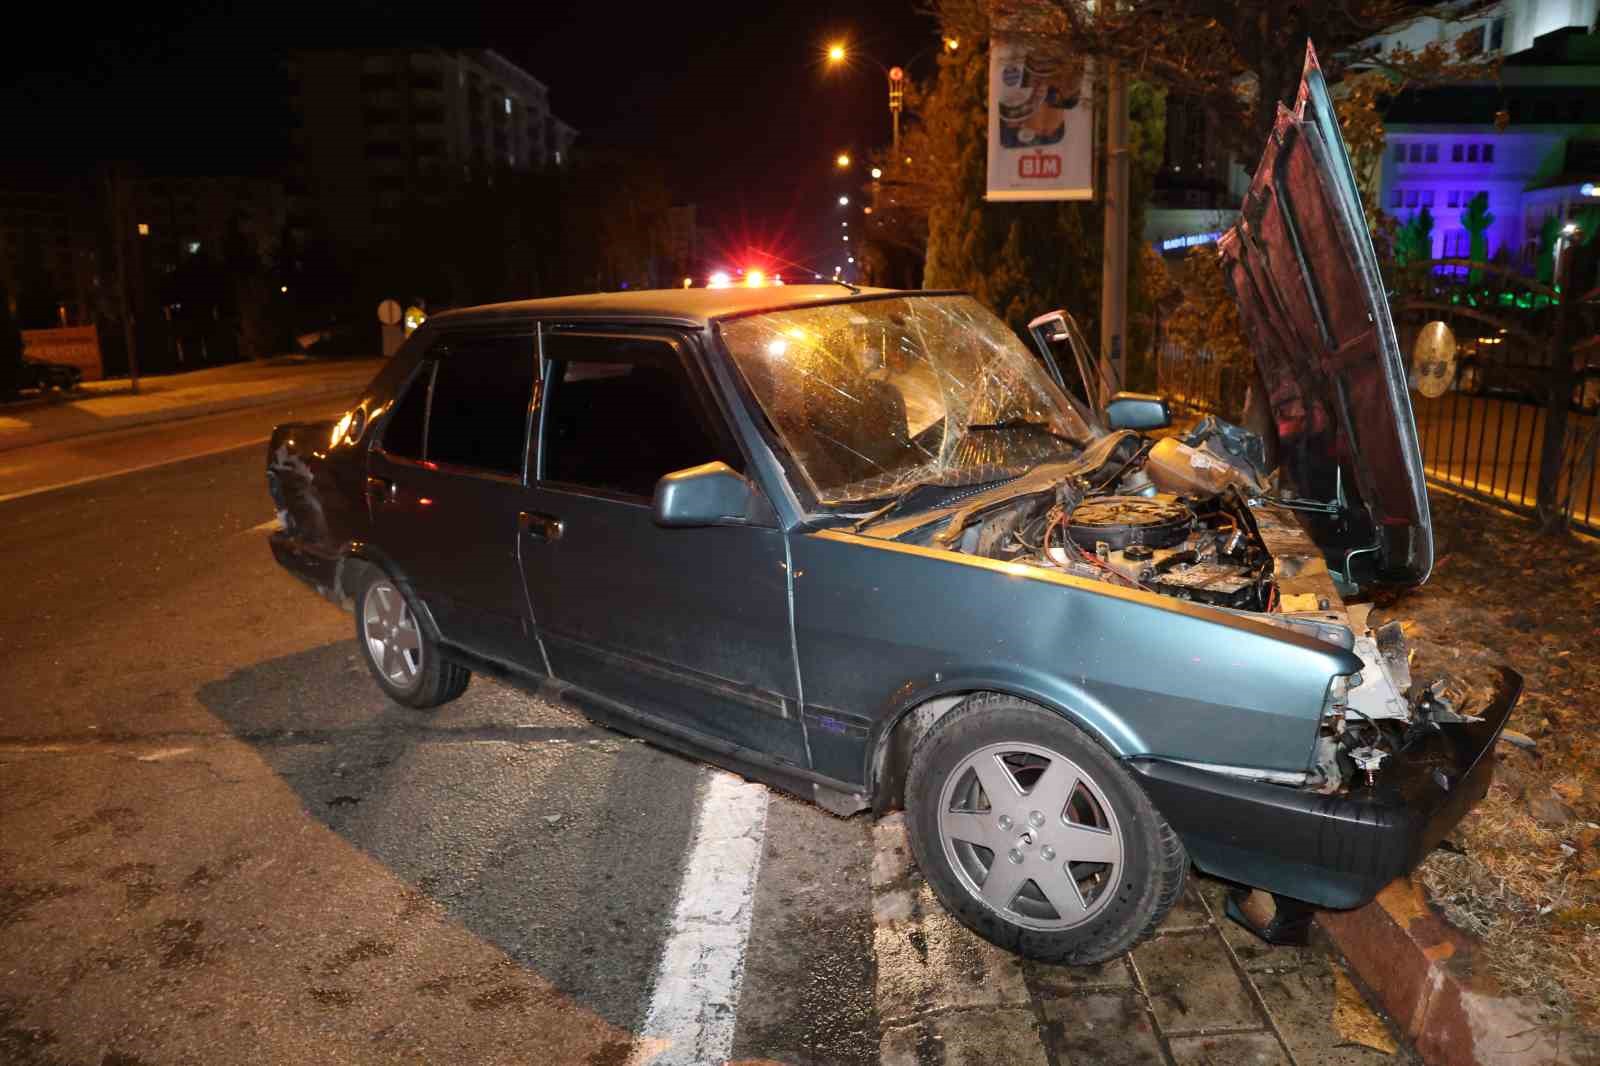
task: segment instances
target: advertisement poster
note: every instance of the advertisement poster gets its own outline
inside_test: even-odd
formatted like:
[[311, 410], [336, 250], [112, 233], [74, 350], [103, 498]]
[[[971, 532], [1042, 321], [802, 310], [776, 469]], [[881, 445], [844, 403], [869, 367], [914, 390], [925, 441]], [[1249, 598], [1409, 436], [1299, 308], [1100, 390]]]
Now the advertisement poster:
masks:
[[1008, 42], [999, 38], [991, 46], [986, 200], [997, 201], [1054, 200], [1093, 200], [1094, 111], [1092, 85], [1086, 63], [1068, 63], [1030, 51], [1026, 42]]

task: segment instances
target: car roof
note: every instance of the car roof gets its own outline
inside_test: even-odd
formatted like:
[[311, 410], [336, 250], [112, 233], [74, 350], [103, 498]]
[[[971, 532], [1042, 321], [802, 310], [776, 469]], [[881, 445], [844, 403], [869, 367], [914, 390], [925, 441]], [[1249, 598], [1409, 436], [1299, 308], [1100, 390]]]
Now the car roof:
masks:
[[[757, 287], [687, 288], [609, 292], [507, 302], [450, 310], [431, 317], [433, 321], [462, 323], [473, 319], [513, 317], [616, 318], [672, 322], [700, 326], [726, 316], [757, 311], [776, 310], [857, 297], [843, 286], [810, 284]], [[903, 290], [859, 287], [859, 297], [890, 295]]]

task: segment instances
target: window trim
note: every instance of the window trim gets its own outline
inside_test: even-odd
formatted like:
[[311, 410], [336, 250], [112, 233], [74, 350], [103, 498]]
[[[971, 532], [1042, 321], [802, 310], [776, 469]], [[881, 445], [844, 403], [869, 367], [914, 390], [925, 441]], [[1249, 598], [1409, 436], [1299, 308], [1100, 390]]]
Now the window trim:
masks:
[[[552, 363], [559, 360], [545, 352], [545, 341], [551, 337], [655, 342], [664, 345], [674, 353], [701, 408], [702, 417], [717, 418], [724, 434], [741, 455], [746, 470], [741, 474], [764, 499], [767, 495], [751, 472], [754, 468], [750, 454], [712, 383], [694, 358], [686, 336], [654, 330], [633, 330], [625, 325], [593, 322], [541, 322], [539, 328], [540, 382], [548, 379]], [[533, 442], [535, 460], [529, 471], [529, 487], [580, 495], [648, 508], [653, 506], [653, 493], [643, 496], [600, 487], [548, 478], [545, 474], [548, 404], [541, 403]]]
[[[383, 432], [374, 442], [371, 448], [388, 461], [413, 468], [456, 477], [467, 477], [521, 487], [528, 486], [530, 437], [543, 396], [543, 363], [536, 329], [496, 327], [455, 329], [434, 338], [420, 360], [417, 375], [428, 374], [424, 405], [422, 435], [422, 456], [418, 458], [393, 454], [382, 445], [389, 426], [386, 417]], [[441, 356], [448, 355], [448, 342], [465, 336], [524, 339], [530, 342], [528, 353], [534, 364], [533, 384], [525, 411], [519, 474], [511, 474], [492, 469], [436, 460], [431, 457], [432, 404]], [[399, 401], [417, 381], [415, 376], [397, 393], [396, 408]]]

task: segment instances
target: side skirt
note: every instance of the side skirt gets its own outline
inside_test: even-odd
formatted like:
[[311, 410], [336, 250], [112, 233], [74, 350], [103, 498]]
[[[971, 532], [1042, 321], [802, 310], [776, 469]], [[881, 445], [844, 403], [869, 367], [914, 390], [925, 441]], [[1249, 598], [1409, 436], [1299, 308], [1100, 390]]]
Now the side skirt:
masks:
[[445, 657], [474, 672], [494, 677], [531, 695], [560, 698], [600, 724], [647, 741], [659, 747], [703, 761], [817, 804], [836, 816], [847, 817], [870, 807], [870, 797], [850, 783], [774, 760], [766, 754], [678, 726], [597, 693], [512, 664], [486, 658], [458, 645], [444, 644]]

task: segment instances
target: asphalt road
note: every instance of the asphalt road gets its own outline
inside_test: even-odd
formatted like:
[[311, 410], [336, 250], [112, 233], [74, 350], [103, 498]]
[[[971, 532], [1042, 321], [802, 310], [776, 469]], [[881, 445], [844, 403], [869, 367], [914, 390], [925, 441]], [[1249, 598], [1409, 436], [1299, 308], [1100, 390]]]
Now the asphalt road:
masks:
[[[1086, 971], [1023, 965], [945, 919], [912, 867], [895, 821], [845, 820], [598, 727], [554, 700], [475, 678], [465, 697], [434, 714], [411, 713], [384, 700], [357, 657], [350, 618], [278, 569], [269, 555], [261, 435], [273, 421], [337, 411], [337, 404], [175, 424], [6, 456], [0, 496], [125, 468], [135, 471], [0, 501], [0, 652], [0, 1063], [502, 1062], [624, 1064], [722, 1059], [792, 1063], [1394, 1062], [1339, 1041], [1330, 1026], [1335, 967], [1317, 950], [1267, 949], [1217, 922], [1218, 886], [1191, 894], [1160, 938], [1122, 960]], [[733, 927], [742, 930], [711, 963], [673, 964]]]

